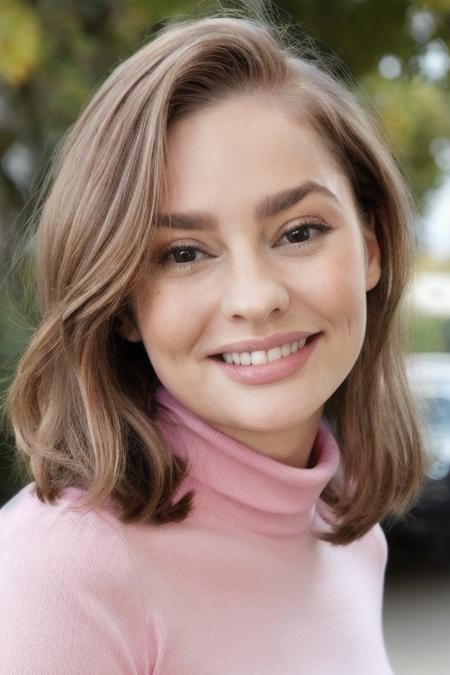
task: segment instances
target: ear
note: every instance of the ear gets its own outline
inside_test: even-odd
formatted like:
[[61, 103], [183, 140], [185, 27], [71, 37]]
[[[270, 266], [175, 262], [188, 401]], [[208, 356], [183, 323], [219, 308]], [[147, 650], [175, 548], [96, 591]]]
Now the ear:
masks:
[[371, 210], [368, 215], [367, 221], [363, 223], [363, 234], [365, 242], [366, 277], [366, 291], [370, 290], [376, 286], [381, 276], [381, 257], [380, 250], [375, 230], [375, 217], [373, 211]]
[[138, 327], [129, 319], [125, 318], [120, 318], [122, 319], [118, 319], [116, 324], [115, 329], [122, 337], [131, 342], [138, 342], [143, 341]]

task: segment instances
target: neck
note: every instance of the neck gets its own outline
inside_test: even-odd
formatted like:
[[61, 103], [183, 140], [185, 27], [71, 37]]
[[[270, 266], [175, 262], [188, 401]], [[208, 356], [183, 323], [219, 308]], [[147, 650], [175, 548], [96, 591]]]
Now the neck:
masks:
[[321, 408], [300, 427], [284, 430], [262, 431], [256, 431], [252, 429], [237, 428], [211, 422], [211, 426], [232, 438], [251, 447], [261, 454], [293, 467], [306, 468], [313, 465], [314, 458], [310, 454], [319, 429], [323, 409]]
[[[261, 433], [252, 439], [253, 445], [244, 443], [215, 427], [188, 409], [162, 386], [155, 391], [153, 418], [168, 448], [176, 455], [184, 459], [188, 468], [187, 475], [177, 491], [176, 498], [181, 497], [189, 490], [193, 490], [197, 506], [190, 516], [216, 528], [218, 514], [222, 524], [233, 522], [233, 527], [240, 527], [267, 534], [285, 535], [306, 532], [312, 525], [317, 509], [321, 511], [320, 495], [339, 467], [339, 449], [334, 438], [324, 423], [320, 423], [318, 433], [312, 443], [313, 462], [311, 467], [302, 468], [278, 461], [285, 453], [269, 447], [268, 439], [261, 447]], [[298, 433], [293, 448], [298, 451]]]

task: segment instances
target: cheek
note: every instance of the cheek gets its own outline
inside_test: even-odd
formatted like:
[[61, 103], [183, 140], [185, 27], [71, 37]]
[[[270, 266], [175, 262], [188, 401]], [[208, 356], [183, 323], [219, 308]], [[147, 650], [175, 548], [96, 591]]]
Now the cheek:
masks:
[[340, 327], [339, 334], [341, 338], [340, 347], [342, 356], [346, 355], [348, 365], [353, 366], [361, 350], [366, 329], [366, 321], [367, 311], [364, 266], [357, 257], [354, 265], [345, 265], [341, 263], [341, 269], [337, 284], [338, 293], [336, 293], [335, 312], [336, 319]]
[[324, 313], [335, 329], [344, 332], [347, 337], [353, 337], [357, 344], [362, 341], [365, 329], [366, 319], [366, 292], [365, 287], [364, 264], [358, 251], [349, 250], [346, 254], [334, 256], [327, 264], [327, 272], [321, 275], [322, 282], [319, 286], [320, 300]]
[[198, 301], [198, 293], [194, 293], [189, 287], [181, 281], [152, 287], [152, 291], [138, 303], [138, 317], [144, 342], [148, 352], [155, 358], [157, 354], [166, 357], [175, 357], [177, 353], [188, 350], [196, 341], [202, 322], [202, 308], [205, 312], [205, 304]]

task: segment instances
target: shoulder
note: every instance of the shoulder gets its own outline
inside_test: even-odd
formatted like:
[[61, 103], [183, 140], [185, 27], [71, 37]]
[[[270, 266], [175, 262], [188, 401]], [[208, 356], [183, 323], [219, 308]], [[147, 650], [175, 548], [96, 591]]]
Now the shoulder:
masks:
[[100, 510], [77, 510], [77, 500], [82, 492], [76, 488], [69, 488], [64, 492], [62, 497], [52, 504], [40, 502], [34, 491], [34, 484], [31, 483], [25, 487], [0, 509], [0, 557], [8, 551], [8, 560], [16, 556], [22, 560], [39, 562], [44, 567], [45, 563], [56, 571], [73, 575], [75, 570], [79, 573], [83, 571], [86, 561], [89, 561], [90, 570], [100, 569], [108, 560], [108, 552], [113, 548], [117, 559], [121, 559], [124, 565], [131, 565], [125, 546], [121, 541], [119, 528], [114, 527], [109, 514]]
[[[144, 654], [141, 645], [148, 643], [140, 584], [134, 561], [121, 534], [120, 524], [116, 526], [110, 514], [99, 510], [73, 510], [80, 492], [72, 487], [54, 504], [42, 503], [33, 492], [34, 484], [28, 484], [0, 510], [0, 608], [8, 618], [6, 634], [0, 641], [2, 658], [11, 659], [20, 651], [25, 664], [27, 658], [39, 658], [40, 650], [49, 649], [49, 642], [53, 636], [54, 657], [69, 659], [71, 650], [76, 661], [77, 649], [86, 649], [86, 637], [89, 633], [89, 644], [94, 653], [86, 655], [86, 672], [94, 666], [103, 651], [108, 653], [107, 662], [115, 669], [119, 661], [130, 665], [135, 653]], [[57, 661], [65, 673], [66, 661]], [[34, 654], [28, 653], [34, 640]]]
[[383, 577], [385, 573], [388, 557], [388, 546], [386, 537], [380, 523], [376, 523], [365, 535], [353, 543], [355, 550], [361, 555], [365, 555], [368, 563], [372, 568], [375, 574], [381, 575]]
[[372, 529], [369, 533], [372, 538], [373, 547], [374, 546], [381, 563], [384, 568], [387, 562], [388, 556], [388, 545], [386, 536], [382, 527], [380, 523], [377, 523]]
[[[378, 521], [368, 532], [358, 539], [349, 544], [345, 548], [349, 548], [355, 555], [362, 556], [380, 572], [384, 574], [388, 558], [388, 545], [385, 533], [380, 523]], [[330, 532], [332, 523], [337, 523], [332, 509], [323, 500], [319, 500], [317, 514], [318, 532]]]
[[382, 582], [385, 576], [388, 557], [388, 546], [386, 537], [380, 523], [376, 523], [366, 534], [352, 544], [354, 555], [365, 562], [367, 569], [373, 576], [372, 578], [377, 579]]

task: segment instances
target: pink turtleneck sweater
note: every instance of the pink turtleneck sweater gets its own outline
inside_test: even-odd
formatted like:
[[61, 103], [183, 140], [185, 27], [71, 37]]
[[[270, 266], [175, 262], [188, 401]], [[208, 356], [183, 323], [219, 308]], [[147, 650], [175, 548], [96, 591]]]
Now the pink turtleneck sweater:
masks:
[[284, 465], [217, 431], [182, 406], [167, 390], [160, 386], [156, 394], [158, 423], [172, 450], [190, 462], [189, 477], [177, 491], [177, 497], [192, 488], [195, 492], [193, 512], [182, 522], [158, 526], [121, 524], [112, 505], [82, 513], [71, 510], [81, 490], [69, 487], [54, 506], [37, 500], [31, 482], [0, 510], [0, 672], [4, 675], [274, 675], [393, 675], [385, 651], [382, 627], [383, 582], [387, 555], [386, 540], [379, 524], [352, 545], [335, 547], [312, 537], [311, 526], [321, 526], [319, 495], [339, 467], [339, 450], [332, 435], [322, 423], [314, 445], [315, 466], [304, 469]]

